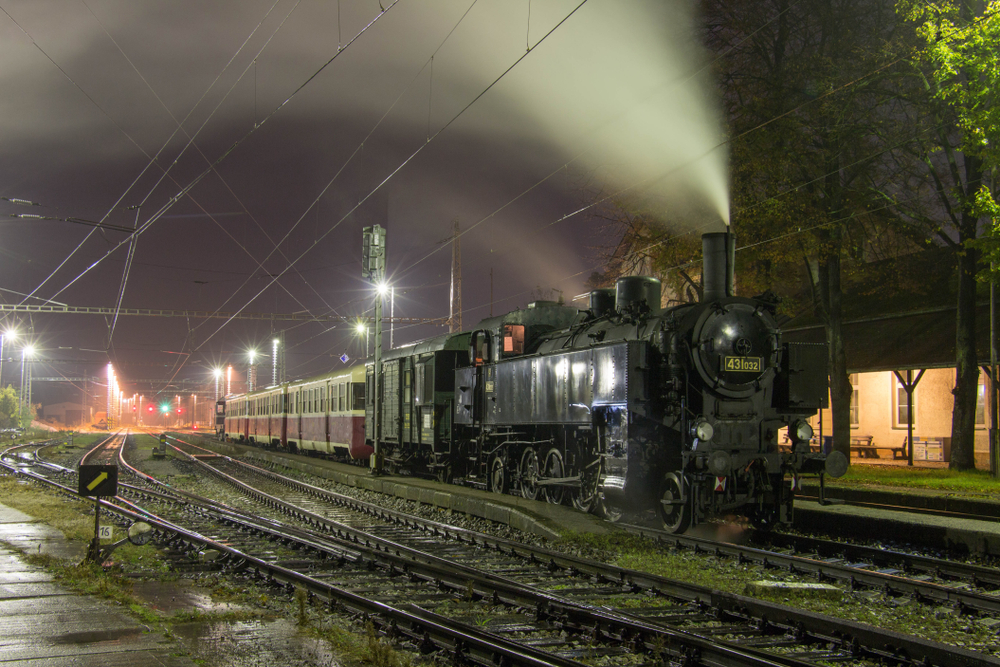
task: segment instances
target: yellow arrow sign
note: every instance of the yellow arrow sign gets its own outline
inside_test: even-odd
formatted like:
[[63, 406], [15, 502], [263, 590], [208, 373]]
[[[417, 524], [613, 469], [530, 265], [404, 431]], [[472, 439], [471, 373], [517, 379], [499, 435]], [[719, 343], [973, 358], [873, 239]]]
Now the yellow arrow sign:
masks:
[[102, 472], [91, 482], [87, 486], [88, 491], [92, 491], [104, 481], [108, 478], [108, 473]]

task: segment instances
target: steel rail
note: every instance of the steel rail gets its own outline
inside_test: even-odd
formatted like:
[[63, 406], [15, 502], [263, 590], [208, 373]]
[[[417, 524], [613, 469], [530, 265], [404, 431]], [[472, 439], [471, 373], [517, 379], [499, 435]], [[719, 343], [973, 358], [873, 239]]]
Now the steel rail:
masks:
[[[654, 592], [666, 592], [670, 595], [716, 608], [736, 617], [769, 621], [787, 625], [788, 629], [808, 632], [819, 640], [842, 644], [845, 637], [864, 638], [863, 645], [871, 648], [857, 648], [860, 652], [884, 659], [903, 653], [925, 660], [926, 664], [955, 665], [1000, 665], [1000, 660], [985, 657], [993, 662], [983, 662], [983, 654], [965, 650], [822, 615], [807, 612], [734, 594], [729, 594], [644, 573], [568, 556], [558, 552], [522, 545], [476, 533], [473, 538], [483, 544], [505, 543], [511, 553], [547, 558], [552, 566], [575, 572], [583, 572], [610, 582], [620, 581]], [[247, 466], [264, 475], [280, 478], [282, 482], [318, 496], [349, 498], [296, 480], [289, 479], [263, 469]], [[252, 491], [273, 507], [289, 506], [288, 512], [304, 516], [312, 513], [256, 490]], [[446, 532], [470, 535], [473, 531], [447, 527]], [[384, 515], [402, 514], [387, 510], [379, 510]], [[614, 620], [618, 622], [629, 615], [620, 613]], [[350, 504], [367, 504], [350, 498]], [[206, 466], [221, 477], [226, 474]], [[243, 466], [248, 464], [221, 457]], [[487, 575], [496, 580], [504, 579], [495, 575]], [[312, 515], [315, 520], [324, 520], [318, 515]], [[576, 607], [576, 603], [565, 601]]]
[[818, 579], [845, 583], [852, 589], [860, 587], [883, 590], [893, 596], [910, 596], [919, 601], [950, 605], [965, 612], [971, 610], [992, 614], [1000, 614], [1000, 597], [960, 589], [938, 583], [915, 580], [889, 572], [875, 571], [860, 567], [861, 563], [840, 563], [794, 555], [753, 547], [709, 540], [695, 537], [676, 535], [641, 526], [618, 524], [622, 529], [628, 532], [653, 539], [665, 544], [734, 559], [741, 563], [748, 562], [758, 563], [766, 568], [772, 567], [785, 569], [794, 573], [814, 576]]
[[[462, 591], [470, 582], [485, 589], [484, 597], [492, 595], [495, 600], [518, 606], [530, 605], [550, 616], [563, 619], [580, 630], [591, 630], [598, 627], [608, 636], [630, 636], [647, 648], [658, 646], [681, 646], [687, 654], [694, 650], [705, 665], [767, 665], [789, 667], [812, 667], [814, 663], [704, 637], [698, 634], [653, 624], [638, 618], [619, 614], [613, 611], [579, 603], [555, 594], [415, 549], [313, 513], [254, 488], [171, 445], [182, 455], [266, 505], [283, 511], [318, 528], [336, 532], [338, 538], [352, 540], [354, 548], [365, 551], [372, 560], [389, 561], [389, 567], [400, 567], [401, 571], [423, 575], [438, 582], [449, 581], [455, 590]], [[256, 469], [270, 476], [274, 473]], [[230, 462], [229, 457], [219, 457]]]
[[[97, 503], [107, 511], [134, 520], [140, 520], [149, 523], [162, 532], [173, 534], [184, 540], [219, 552], [240, 563], [241, 569], [252, 569], [270, 581], [284, 582], [290, 586], [300, 586], [310, 594], [326, 600], [331, 609], [342, 606], [355, 613], [380, 616], [390, 622], [387, 628], [388, 634], [404, 634], [417, 644], [425, 645], [429, 642], [466, 660], [471, 659], [482, 665], [506, 664], [533, 667], [584, 667], [584, 663], [558, 656], [493, 635], [422, 609], [407, 610], [393, 607], [336, 587], [307, 575], [255, 557], [234, 548], [188, 530], [112, 504], [99, 499]], [[73, 496], [77, 496], [75, 490], [39, 475], [0, 463], [2, 467], [58, 489]], [[728, 664], [745, 664], [744, 663], [702, 663], [713, 667]], [[747, 664], [779, 667], [771, 663], [746, 663]]]

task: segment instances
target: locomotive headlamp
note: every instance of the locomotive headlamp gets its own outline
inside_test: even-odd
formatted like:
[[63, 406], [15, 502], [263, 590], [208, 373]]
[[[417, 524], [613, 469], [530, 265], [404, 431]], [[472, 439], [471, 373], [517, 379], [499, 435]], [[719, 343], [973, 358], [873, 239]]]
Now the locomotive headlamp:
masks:
[[703, 442], [711, 440], [714, 435], [714, 427], [707, 421], [703, 419], [694, 423], [691, 430], [693, 436]]
[[792, 424], [792, 439], [797, 442], [809, 441], [813, 437], [814, 431], [810, 424], [804, 420], [799, 420]]

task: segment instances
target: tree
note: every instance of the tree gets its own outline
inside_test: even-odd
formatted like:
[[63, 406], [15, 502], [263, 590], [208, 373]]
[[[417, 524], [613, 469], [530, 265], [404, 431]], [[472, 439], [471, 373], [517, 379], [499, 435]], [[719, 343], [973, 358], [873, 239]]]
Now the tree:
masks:
[[739, 289], [752, 293], [779, 282], [801, 284], [803, 277], [810, 287], [804, 300], [789, 304], [794, 309], [811, 308], [826, 326], [829, 351], [834, 449], [850, 456], [850, 385], [844, 341], [842, 301], [843, 284], [864, 268], [875, 239], [886, 233], [892, 221], [875, 188], [892, 177], [883, 167], [885, 136], [892, 131], [890, 80], [895, 66], [892, 52], [886, 48], [899, 23], [889, 0], [776, 0], [754, 3], [732, 3], [721, 0], [703, 1], [709, 47], [717, 54], [726, 112], [730, 122], [733, 171], [733, 226], [745, 250], [737, 255]]
[[985, 245], [980, 239], [989, 229], [986, 217], [996, 218], [997, 207], [990, 190], [990, 171], [997, 166], [1000, 117], [996, 97], [1000, 75], [997, 49], [1000, 44], [1000, 3], [954, 2], [921, 3], [915, 0], [899, 0], [898, 12], [912, 23], [913, 33], [919, 40], [909, 53], [911, 68], [910, 85], [903, 89], [914, 126], [923, 128], [919, 138], [907, 146], [909, 155], [916, 158], [910, 182], [918, 196], [903, 192], [891, 196], [898, 210], [913, 223], [923, 224], [926, 236], [954, 248], [958, 256], [958, 294], [956, 324], [956, 381], [953, 407], [951, 468], [974, 468], [974, 424], [979, 373], [975, 335], [976, 275], [981, 271], [981, 252], [985, 247], [987, 256], [996, 259], [999, 234], [988, 232]]
[[16, 391], [10, 385], [4, 388], [0, 388], [0, 428], [14, 428], [20, 426], [19, 403]]

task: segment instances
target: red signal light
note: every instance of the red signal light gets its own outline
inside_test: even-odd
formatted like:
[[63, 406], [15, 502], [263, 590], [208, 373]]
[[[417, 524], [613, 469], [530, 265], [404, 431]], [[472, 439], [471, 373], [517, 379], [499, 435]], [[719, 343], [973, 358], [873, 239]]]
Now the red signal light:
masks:
[[149, 413], [150, 412], [153, 412], [154, 409], [152, 405], [151, 404], [148, 408]]

